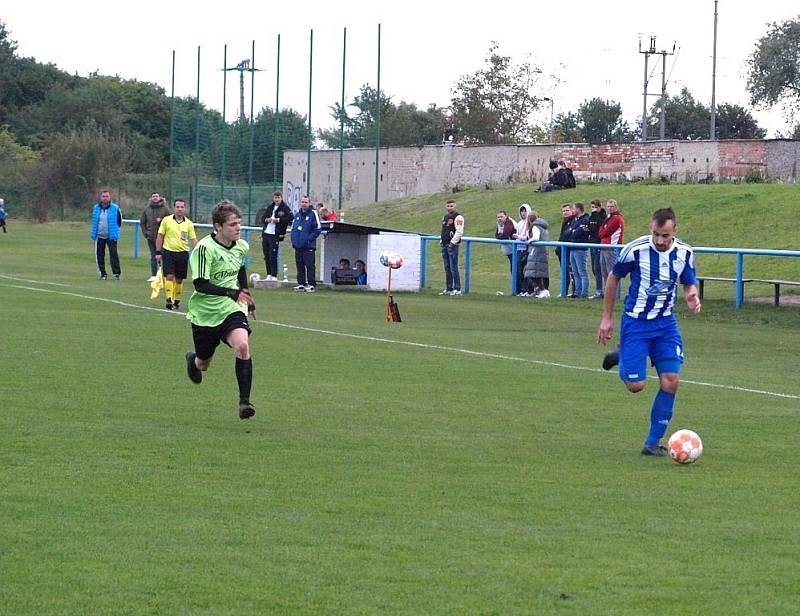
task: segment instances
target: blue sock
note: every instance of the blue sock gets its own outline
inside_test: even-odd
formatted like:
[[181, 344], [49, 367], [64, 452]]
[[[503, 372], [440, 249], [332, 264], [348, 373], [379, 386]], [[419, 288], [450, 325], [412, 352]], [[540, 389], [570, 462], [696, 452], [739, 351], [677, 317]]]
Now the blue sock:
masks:
[[651, 411], [650, 430], [645, 443], [647, 445], [655, 445], [659, 442], [666, 432], [669, 422], [673, 414], [673, 409], [675, 398], [675, 394], [660, 389], [654, 399]]

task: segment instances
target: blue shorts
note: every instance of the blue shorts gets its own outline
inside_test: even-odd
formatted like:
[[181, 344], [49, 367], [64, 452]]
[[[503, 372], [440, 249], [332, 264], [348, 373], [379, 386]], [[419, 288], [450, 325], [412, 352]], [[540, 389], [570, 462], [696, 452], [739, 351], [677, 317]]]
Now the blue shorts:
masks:
[[660, 318], [651, 321], [639, 320], [623, 315], [620, 328], [619, 375], [624, 382], [637, 382], [647, 379], [647, 358], [651, 360], [658, 373], [680, 373], [681, 366], [684, 361], [683, 344], [679, 328], [674, 317]]

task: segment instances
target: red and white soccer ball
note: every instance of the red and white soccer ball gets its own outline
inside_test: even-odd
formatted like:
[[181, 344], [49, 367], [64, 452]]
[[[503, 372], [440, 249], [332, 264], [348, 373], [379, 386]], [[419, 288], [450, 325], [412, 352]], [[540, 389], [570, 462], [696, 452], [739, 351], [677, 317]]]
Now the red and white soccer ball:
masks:
[[702, 454], [703, 450], [702, 441], [697, 433], [691, 430], [686, 429], [682, 429], [675, 432], [668, 440], [668, 449], [670, 457], [680, 464], [690, 464], [696, 462]]
[[395, 253], [391, 253], [385, 252], [380, 255], [380, 263], [385, 266], [397, 269], [401, 267], [403, 263], [403, 257], [399, 254]]

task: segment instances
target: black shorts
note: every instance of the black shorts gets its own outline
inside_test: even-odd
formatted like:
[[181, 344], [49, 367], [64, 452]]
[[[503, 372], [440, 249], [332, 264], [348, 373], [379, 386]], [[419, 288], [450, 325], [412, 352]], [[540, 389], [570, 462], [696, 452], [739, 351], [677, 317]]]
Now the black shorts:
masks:
[[175, 252], [164, 250], [162, 252], [162, 266], [164, 276], [172, 275], [179, 280], [185, 280], [188, 274], [189, 252]]
[[239, 311], [237, 311], [227, 316], [223, 322], [216, 326], [212, 327], [205, 327], [192, 324], [192, 331], [196, 355], [201, 360], [209, 360], [213, 355], [220, 342], [222, 342], [229, 346], [227, 339], [228, 334], [236, 329], [245, 329], [250, 334], [251, 332], [246, 315]]

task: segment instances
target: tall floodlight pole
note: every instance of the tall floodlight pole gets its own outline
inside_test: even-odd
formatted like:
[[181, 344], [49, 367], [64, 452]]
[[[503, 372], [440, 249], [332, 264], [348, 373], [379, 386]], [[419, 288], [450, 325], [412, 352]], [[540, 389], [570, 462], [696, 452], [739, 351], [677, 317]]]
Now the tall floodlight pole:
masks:
[[197, 74], [196, 97], [195, 134], [195, 150], [194, 173], [194, 202], [195, 210], [190, 211], [190, 215], [194, 218], [197, 216], [196, 211], [199, 207], [199, 194], [198, 196], [199, 183], [200, 138], [201, 115], [200, 98], [200, 80], [201, 58], [201, 46], [197, 47]]
[[251, 216], [252, 200], [253, 170], [254, 143], [255, 129], [254, 106], [254, 79], [255, 67], [254, 56], [255, 42], [253, 39], [251, 53], [251, 64], [254, 68], [251, 72], [251, 95], [250, 118], [250, 129], [249, 160], [248, 183], [248, 225], [252, 224]]
[[222, 137], [221, 167], [220, 180], [220, 198], [224, 198], [224, 184], [226, 153], [227, 144], [226, 143], [227, 132], [226, 111], [227, 71], [227, 43], [224, 47], [223, 85], [223, 99], [222, 128], [223, 132]]
[[172, 56], [172, 69], [171, 92], [171, 107], [170, 138], [170, 166], [168, 199], [171, 201], [173, 198], [173, 178], [174, 172], [173, 168], [174, 160], [174, 138], [175, 116], [175, 65], [176, 53], [173, 49]]
[[379, 170], [380, 132], [381, 102], [380, 77], [381, 71], [380, 67], [381, 61], [381, 25], [379, 22], [378, 27], [377, 64], [376, 121], [376, 142], [375, 165], [375, 190], [374, 201], [379, 202]]
[[279, 104], [280, 76], [280, 34], [278, 34], [277, 39], [276, 77], [275, 119], [274, 120], [274, 139], [273, 162], [273, 191], [277, 190], [278, 165], [279, 143], [279, 129], [280, 125]]
[[346, 26], [343, 30], [342, 72], [342, 85], [340, 115], [340, 131], [339, 174], [338, 207], [339, 210], [343, 209], [343, 160], [344, 138], [345, 101], [345, 84], [346, 62], [346, 51], [347, 31]]
[[311, 29], [310, 34], [309, 63], [309, 89], [308, 112], [308, 132], [307, 155], [306, 193], [310, 199], [311, 193], [311, 157], [312, 141], [313, 137], [312, 132], [311, 116], [312, 94], [313, 55], [313, 29]]
[[712, 71], [711, 107], [710, 124], [709, 136], [711, 140], [716, 140], [716, 113], [715, 94], [716, 72], [717, 40], [717, 33], [718, 15], [717, 8], [718, 2], [715, 0], [714, 5], [714, 31], [713, 38]]

